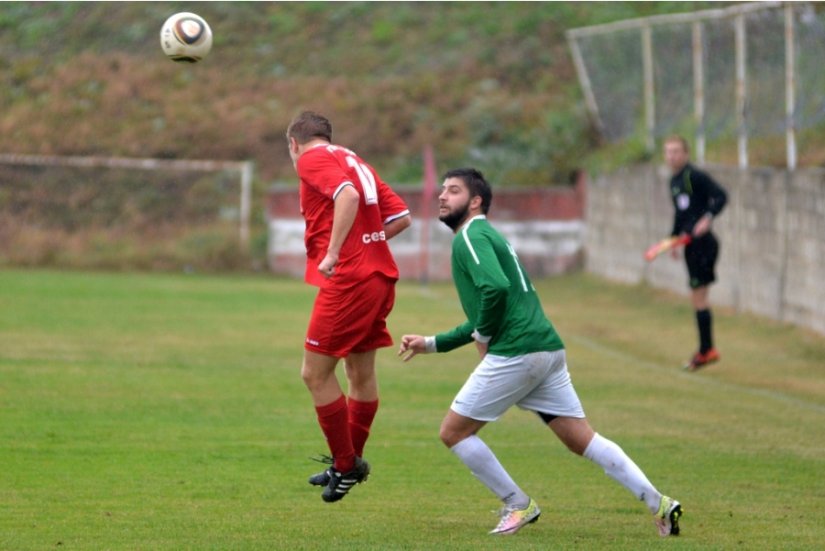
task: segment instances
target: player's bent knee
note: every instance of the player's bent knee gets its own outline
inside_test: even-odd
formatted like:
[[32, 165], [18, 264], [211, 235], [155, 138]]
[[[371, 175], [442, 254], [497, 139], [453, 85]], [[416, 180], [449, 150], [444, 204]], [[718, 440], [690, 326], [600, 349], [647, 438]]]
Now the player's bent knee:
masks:
[[442, 442], [446, 447], [450, 448], [458, 442], [455, 437], [455, 433], [451, 431], [446, 429], [442, 426], [439, 433], [439, 437]]
[[469, 427], [458, 427], [442, 424], [439, 434], [439, 437], [446, 447], [451, 448], [463, 440], [477, 433], [477, 429]]
[[442, 425], [439, 433], [439, 437], [446, 447], [451, 448], [460, 442], [473, 434], [457, 430], [454, 427]]
[[316, 388], [320, 386], [318, 379], [310, 374], [309, 374], [302, 370], [301, 376], [304, 383], [307, 388], [311, 391]]
[[327, 384], [330, 374], [326, 372], [311, 369], [304, 366], [301, 371], [301, 377], [306, 387], [311, 391], [322, 389]]

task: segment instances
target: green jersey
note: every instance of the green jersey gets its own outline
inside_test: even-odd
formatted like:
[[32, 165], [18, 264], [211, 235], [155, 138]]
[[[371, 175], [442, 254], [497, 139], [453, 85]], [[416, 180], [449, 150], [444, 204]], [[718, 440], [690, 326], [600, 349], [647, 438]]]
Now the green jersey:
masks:
[[545, 315], [536, 292], [513, 248], [499, 232], [493, 228], [483, 214], [469, 219], [457, 233], [452, 243], [452, 273], [461, 304], [467, 318], [466, 322], [449, 331], [436, 335], [435, 343], [437, 352], [446, 352], [474, 341], [474, 333], [484, 339], [489, 338], [488, 353], [509, 357], [542, 351], [555, 351], [565, 347], [552, 324]]

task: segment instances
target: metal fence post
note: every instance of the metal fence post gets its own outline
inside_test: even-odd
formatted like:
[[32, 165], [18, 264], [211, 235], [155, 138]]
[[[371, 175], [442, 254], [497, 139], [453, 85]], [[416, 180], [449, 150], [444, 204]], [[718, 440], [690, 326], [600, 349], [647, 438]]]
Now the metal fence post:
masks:
[[648, 153], [653, 153], [655, 149], [655, 97], [653, 67], [652, 44], [652, 32], [650, 24], [647, 24], [642, 27], [642, 51], [643, 65], [644, 87], [644, 106], [646, 129], [646, 149]]
[[796, 169], [797, 161], [795, 126], [795, 96], [796, 92], [795, 69], [795, 44], [794, 11], [793, 6], [789, 3], [784, 7], [785, 27], [785, 83], [786, 105], [786, 136], [787, 168], [791, 171]]
[[695, 136], [695, 149], [696, 159], [699, 164], [705, 164], [705, 121], [704, 72], [704, 51], [702, 39], [702, 23], [697, 21], [692, 24], [693, 79], [694, 89], [694, 113], [696, 125]]
[[737, 138], [738, 162], [739, 168], [747, 168], [748, 164], [747, 137], [747, 124], [746, 107], [747, 103], [746, 82], [746, 34], [745, 19], [743, 13], [735, 16], [735, 40], [736, 104]]

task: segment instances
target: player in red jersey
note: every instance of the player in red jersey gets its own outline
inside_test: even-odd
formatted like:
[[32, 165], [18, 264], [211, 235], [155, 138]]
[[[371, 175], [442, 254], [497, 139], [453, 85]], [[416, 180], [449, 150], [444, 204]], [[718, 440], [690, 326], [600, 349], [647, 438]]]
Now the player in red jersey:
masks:
[[[300, 180], [300, 207], [306, 222], [305, 243], [307, 254], [305, 282], [319, 287], [308, 328], [301, 375], [312, 396], [318, 419], [332, 455], [331, 467], [309, 478], [311, 484], [324, 487], [322, 499], [329, 503], [343, 498], [352, 487], [368, 478], [370, 467], [361, 457], [378, 405], [378, 390], [375, 368], [375, 349], [393, 345], [385, 320], [394, 305], [394, 288], [399, 274], [387, 241], [411, 225], [408, 206], [378, 175], [375, 170], [349, 149], [331, 144], [332, 126], [328, 119], [314, 112], [303, 112], [292, 121], [287, 130], [289, 152]], [[344, 358], [349, 396], [344, 395], [335, 373], [339, 358]]]

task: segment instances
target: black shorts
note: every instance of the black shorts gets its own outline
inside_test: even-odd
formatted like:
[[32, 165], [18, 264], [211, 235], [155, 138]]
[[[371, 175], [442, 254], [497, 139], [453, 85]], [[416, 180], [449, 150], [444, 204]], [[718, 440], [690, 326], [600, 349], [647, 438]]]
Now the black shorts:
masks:
[[715, 265], [718, 257], [719, 249], [719, 243], [713, 234], [709, 233], [686, 245], [684, 255], [689, 277], [689, 285], [691, 289], [694, 289], [708, 285], [712, 283], [716, 280], [715, 273]]

